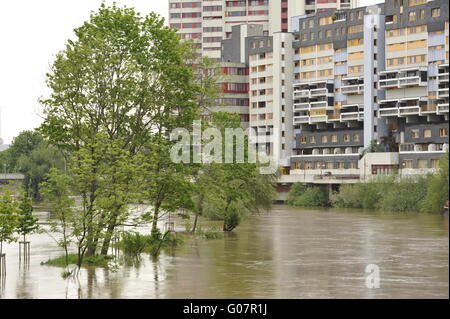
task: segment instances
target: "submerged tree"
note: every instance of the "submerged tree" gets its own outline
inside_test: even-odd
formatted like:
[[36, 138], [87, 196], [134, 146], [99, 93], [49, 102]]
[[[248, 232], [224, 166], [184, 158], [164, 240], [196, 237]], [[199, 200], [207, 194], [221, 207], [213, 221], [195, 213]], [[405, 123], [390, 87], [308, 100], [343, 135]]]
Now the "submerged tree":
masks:
[[23, 242], [26, 243], [26, 235], [30, 234], [36, 231], [39, 227], [37, 223], [39, 218], [33, 216], [32, 211], [33, 213], [32, 199], [22, 192], [19, 202], [18, 211], [18, 217], [17, 230], [18, 234], [23, 237]]
[[[83, 200], [86, 228], [87, 255], [94, 255], [99, 251], [106, 255], [114, 229], [126, 219], [131, 196], [127, 196], [134, 187], [132, 176], [142, 169], [131, 163], [137, 163], [136, 157], [144, 153], [152, 180], [170, 181], [171, 173], [177, 171], [167, 167], [167, 159], [158, 157], [167, 149], [168, 134], [176, 127], [188, 127], [196, 115], [197, 106], [194, 100], [197, 90], [192, 69], [187, 63], [192, 53], [187, 44], [182, 44], [174, 30], [164, 26], [164, 20], [154, 13], [143, 17], [130, 8], [119, 8], [114, 5], [110, 7], [102, 4], [98, 12], [92, 13], [90, 19], [75, 30], [76, 40], [69, 40], [64, 50], [58, 54], [50, 72], [47, 76], [47, 83], [52, 92], [50, 97], [42, 101], [46, 118], [40, 130], [51, 144], [72, 155], [68, 166], [76, 180], [77, 189]], [[152, 193], [142, 192], [152, 204], [160, 201], [160, 192], [166, 189], [172, 191], [174, 183], [170, 182]]]
[[[274, 185], [277, 175], [275, 174], [260, 174], [261, 163], [249, 163], [249, 154], [247, 148], [244, 153], [244, 163], [239, 163], [235, 154], [230, 164], [223, 158], [221, 163], [217, 163], [213, 162], [208, 165], [200, 179], [200, 190], [197, 195], [197, 205], [201, 205], [201, 211], [207, 216], [217, 219], [223, 220], [223, 231], [231, 231], [236, 228], [244, 217], [250, 214], [256, 214], [262, 211], [267, 210], [271, 207], [274, 196]], [[240, 116], [224, 113], [226, 112], [217, 112], [212, 115], [211, 125], [219, 130], [225, 137], [225, 129], [240, 128]], [[237, 139], [233, 138], [232, 145], [232, 149], [237, 151]], [[222, 140], [222, 146], [223, 150], [222, 154], [225, 156], [226, 140]], [[248, 137], [244, 137], [244, 145], [247, 145]], [[201, 204], [198, 199], [202, 200]]]
[[45, 182], [41, 186], [41, 192], [43, 196], [51, 205], [52, 210], [55, 215], [55, 219], [51, 222], [49, 234], [53, 233], [57, 233], [61, 234], [61, 238], [52, 237], [61, 248], [63, 248], [65, 255], [66, 267], [69, 263], [69, 247], [72, 241], [72, 236], [73, 220], [75, 201], [72, 196], [71, 187], [71, 178], [67, 175], [55, 169], [51, 169]]
[[17, 224], [17, 212], [18, 210], [17, 203], [14, 199], [12, 193], [7, 187], [2, 188], [2, 193], [0, 197], [0, 257], [3, 253], [3, 243], [10, 243], [16, 241], [17, 239], [15, 236]]

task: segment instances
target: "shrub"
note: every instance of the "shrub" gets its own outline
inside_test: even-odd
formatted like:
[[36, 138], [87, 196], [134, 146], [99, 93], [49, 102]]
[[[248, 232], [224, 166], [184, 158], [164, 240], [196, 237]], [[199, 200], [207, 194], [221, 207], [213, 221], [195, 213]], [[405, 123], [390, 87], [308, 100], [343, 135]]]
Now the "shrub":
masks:
[[324, 207], [329, 205], [329, 198], [327, 190], [324, 186], [314, 186], [308, 187], [303, 184], [297, 183], [292, 186], [292, 187], [288, 194], [287, 204], [294, 206], [313, 207]]

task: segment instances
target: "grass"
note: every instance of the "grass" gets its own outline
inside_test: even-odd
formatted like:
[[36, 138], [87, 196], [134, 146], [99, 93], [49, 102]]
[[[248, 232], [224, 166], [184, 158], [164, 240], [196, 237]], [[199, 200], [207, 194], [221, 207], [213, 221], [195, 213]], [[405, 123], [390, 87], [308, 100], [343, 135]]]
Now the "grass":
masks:
[[[92, 266], [97, 267], [107, 268], [109, 263], [115, 257], [108, 255], [96, 255], [94, 256], [84, 257], [81, 267], [88, 267]], [[44, 262], [41, 262], [41, 265], [52, 266], [62, 267], [66, 267], [66, 257], [67, 256], [63, 255], [58, 257], [50, 259]], [[78, 258], [77, 254], [69, 254], [68, 263], [71, 264], [78, 264]]]
[[194, 235], [205, 238], [206, 239], [219, 239], [224, 237], [224, 235], [222, 231], [220, 231], [216, 228], [213, 228], [215, 227], [205, 230], [204, 230], [200, 227], [198, 227], [194, 234]]
[[120, 241], [116, 246], [126, 254], [131, 255], [139, 255], [142, 253], [148, 253], [153, 256], [157, 256], [162, 249], [173, 248], [183, 243], [183, 238], [178, 234], [172, 232], [168, 233], [164, 236], [161, 234], [156, 235], [156, 236], [140, 234], [136, 232], [127, 232], [122, 234], [122, 237]]

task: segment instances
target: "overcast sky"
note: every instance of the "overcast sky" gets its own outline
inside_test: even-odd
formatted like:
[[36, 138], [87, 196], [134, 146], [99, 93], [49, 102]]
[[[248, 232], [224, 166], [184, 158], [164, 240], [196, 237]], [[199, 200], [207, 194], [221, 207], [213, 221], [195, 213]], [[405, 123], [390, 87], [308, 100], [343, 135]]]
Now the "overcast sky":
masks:
[[[6, 144], [10, 143], [13, 137], [18, 135], [22, 131], [38, 127], [42, 121], [38, 97], [47, 96], [49, 92], [45, 84], [45, 74], [48, 70], [55, 54], [62, 49], [68, 38], [73, 38], [73, 29], [79, 26], [89, 18], [90, 11], [95, 10], [99, 7], [101, 0], [1, 0], [0, 5], [0, 101], [1, 123], [0, 136]], [[117, 4], [135, 8], [145, 14], [153, 10], [166, 18], [168, 14], [168, 0], [115, 0]], [[361, 0], [361, 5], [383, 2], [378, 0]], [[107, 0], [106, 4], [113, 4], [113, 0]]]

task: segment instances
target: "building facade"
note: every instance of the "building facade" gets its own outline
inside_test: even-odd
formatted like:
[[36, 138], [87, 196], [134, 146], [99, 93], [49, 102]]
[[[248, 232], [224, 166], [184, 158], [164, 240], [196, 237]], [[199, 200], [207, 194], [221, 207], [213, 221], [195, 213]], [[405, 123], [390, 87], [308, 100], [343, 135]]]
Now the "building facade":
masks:
[[[298, 175], [298, 179], [308, 181], [326, 178], [359, 180], [362, 175], [387, 174], [400, 170], [404, 174], [424, 173], [432, 171], [438, 167], [439, 159], [448, 147], [448, 5], [447, 1], [403, 0], [388, 0], [383, 4], [341, 11], [319, 13], [313, 16], [297, 18], [293, 47], [294, 51], [293, 118], [295, 141], [289, 175]], [[377, 151], [390, 152], [392, 156], [365, 157], [362, 152], [374, 143], [378, 144]], [[369, 157], [375, 160], [367, 162]]]
[[276, 32], [288, 32], [290, 27], [290, 17], [321, 12], [327, 10], [346, 9], [358, 6], [358, 0], [232, 0], [169, 0], [169, 23], [172, 28], [176, 28], [183, 39], [193, 39], [202, 55], [220, 60], [221, 50], [221, 41], [231, 37], [233, 26], [244, 24], [258, 24], [263, 26], [264, 35], [271, 35]]
[[240, 114], [243, 123], [257, 131], [256, 143], [274, 157], [284, 174], [281, 180], [293, 182], [332, 183], [355, 182], [369, 176], [397, 172], [407, 175], [434, 171], [438, 167], [439, 159], [448, 148], [449, 66], [449, 35], [448, 3], [443, 0], [390, 0], [373, 6], [359, 7], [357, 1], [284, 1], [196, 1], [170, 0], [170, 23], [185, 39], [193, 38], [202, 54], [218, 60], [227, 79], [223, 84], [223, 96], [214, 109]]

